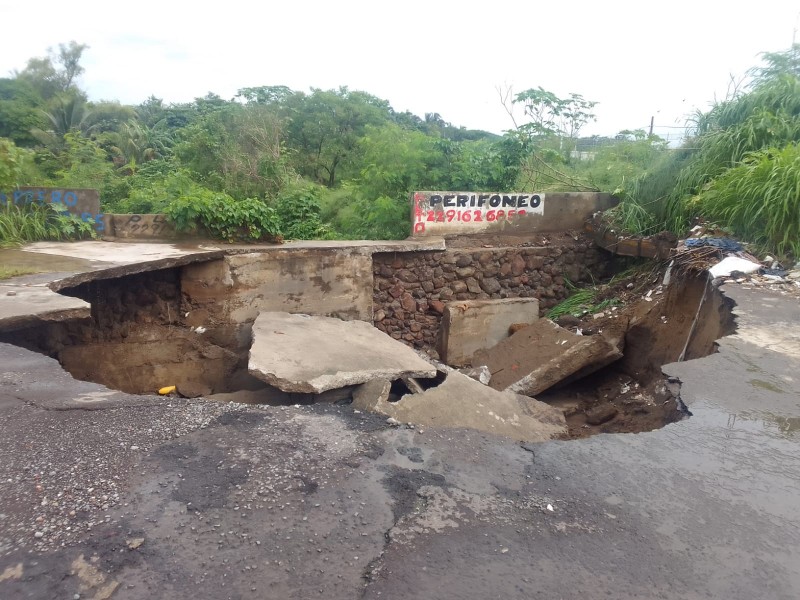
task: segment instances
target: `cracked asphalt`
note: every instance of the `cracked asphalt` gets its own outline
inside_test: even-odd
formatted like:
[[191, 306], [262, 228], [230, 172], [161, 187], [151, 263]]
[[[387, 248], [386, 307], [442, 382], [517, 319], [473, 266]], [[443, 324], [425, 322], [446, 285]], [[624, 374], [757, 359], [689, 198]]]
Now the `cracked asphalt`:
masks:
[[800, 307], [795, 299], [762, 290], [727, 285], [724, 292], [736, 302], [737, 333], [720, 341], [720, 352], [704, 359], [665, 366], [664, 371], [683, 380], [682, 397], [694, 416], [653, 432], [596, 436], [588, 439], [529, 445], [467, 430], [419, 430], [388, 426], [383, 418], [332, 405], [262, 407], [124, 394], [72, 379], [55, 361], [8, 344], [0, 347], [0, 598], [72, 599], [441, 598], [797, 598], [800, 594], [800, 397]]

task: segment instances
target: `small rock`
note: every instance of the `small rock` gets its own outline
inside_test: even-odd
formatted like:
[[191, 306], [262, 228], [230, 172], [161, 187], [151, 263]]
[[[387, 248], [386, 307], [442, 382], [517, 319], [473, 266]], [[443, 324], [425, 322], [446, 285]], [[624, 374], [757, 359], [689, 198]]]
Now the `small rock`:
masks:
[[17, 292], [12, 290], [13, 291], [9, 291], [5, 294], [8, 296], [16, 296], [17, 294]]
[[400, 422], [394, 418], [390, 417], [386, 419], [386, 423], [389, 425], [394, 426], [399, 426]]
[[143, 538], [132, 538], [127, 540], [126, 541], [127, 545], [129, 549], [133, 550], [138, 548], [144, 543], [145, 539]]
[[429, 305], [430, 309], [439, 314], [443, 314], [445, 307], [444, 303], [439, 300], [430, 300]]
[[37, 539], [41, 539], [44, 535], [44, 533], [40, 531], [36, 531], [33, 536]]

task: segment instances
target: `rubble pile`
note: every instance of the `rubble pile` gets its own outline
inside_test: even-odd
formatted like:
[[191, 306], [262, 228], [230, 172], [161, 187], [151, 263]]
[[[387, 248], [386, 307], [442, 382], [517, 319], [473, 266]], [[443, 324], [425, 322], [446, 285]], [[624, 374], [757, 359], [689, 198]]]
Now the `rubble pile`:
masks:
[[296, 398], [298, 394], [309, 394], [312, 401], [328, 400], [342, 404], [352, 402], [353, 408], [385, 414], [394, 423], [404, 423], [419, 427], [466, 427], [498, 434], [520, 441], [536, 442], [562, 437], [566, 434], [565, 419], [561, 411], [522, 394], [487, 386], [483, 381], [491, 382], [486, 369], [473, 369], [465, 374], [427, 358], [363, 321], [344, 321], [336, 318], [265, 311], [255, 320], [249, 362], [250, 373], [281, 392]]

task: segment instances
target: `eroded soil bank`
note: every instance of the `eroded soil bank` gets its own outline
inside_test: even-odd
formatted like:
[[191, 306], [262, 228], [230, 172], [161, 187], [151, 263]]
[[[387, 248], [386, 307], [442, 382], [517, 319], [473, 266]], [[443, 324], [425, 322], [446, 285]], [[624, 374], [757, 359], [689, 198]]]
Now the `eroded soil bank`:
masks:
[[[0, 335], [0, 339], [54, 357], [77, 379], [96, 382], [132, 394], [151, 394], [163, 386], [176, 385], [182, 395], [248, 402], [305, 403], [323, 399], [295, 395], [269, 394], [269, 386], [247, 374], [247, 327], [207, 322], [205, 326], [191, 325], [195, 308], [181, 288], [182, 276], [180, 267], [81, 284], [61, 292], [91, 302], [92, 314], [90, 319], [51, 323]], [[620, 280], [607, 293], [623, 297], [623, 304], [606, 310], [604, 314], [562, 318], [559, 324], [583, 335], [602, 335], [617, 342], [625, 353], [622, 359], [594, 374], [536, 397], [564, 410], [572, 439], [603, 432], [639, 432], [659, 428], [687, 415], [681, 403], [679, 381], [668, 382], [661, 372], [661, 364], [700, 357], [715, 352], [715, 340], [734, 330], [729, 306], [704, 278], [687, 277], [663, 287], [661, 273], [654, 271], [644, 280], [639, 275], [631, 292], [632, 279]], [[330, 394], [323, 400], [347, 403], [348, 396]], [[222, 305], [226, 299], [221, 297], [214, 300]]]

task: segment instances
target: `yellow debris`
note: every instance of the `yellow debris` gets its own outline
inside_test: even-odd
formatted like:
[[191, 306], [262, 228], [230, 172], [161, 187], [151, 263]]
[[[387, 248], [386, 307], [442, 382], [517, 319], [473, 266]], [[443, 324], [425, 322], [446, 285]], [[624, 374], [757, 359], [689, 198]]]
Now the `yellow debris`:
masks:
[[177, 386], [173, 385], [171, 386], [162, 387], [162, 388], [158, 390], [158, 394], [161, 395], [167, 395], [175, 391]]

